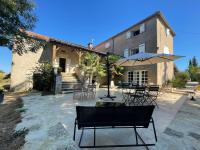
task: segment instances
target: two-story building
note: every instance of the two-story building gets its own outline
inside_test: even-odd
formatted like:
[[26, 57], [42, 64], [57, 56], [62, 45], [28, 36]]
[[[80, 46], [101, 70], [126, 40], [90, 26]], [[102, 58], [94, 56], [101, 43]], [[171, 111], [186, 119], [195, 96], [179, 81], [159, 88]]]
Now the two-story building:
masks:
[[[101, 43], [95, 47], [96, 50], [102, 52], [110, 52], [126, 57], [133, 55], [140, 52], [155, 53], [162, 53], [173, 54], [173, 38], [176, 34], [165, 19], [161, 12], [157, 12], [152, 15], [139, 22], [125, 30], [111, 37], [105, 41]], [[140, 84], [144, 84], [149, 83], [155, 84], [162, 85], [173, 78], [174, 74], [174, 66], [173, 62], [167, 62], [163, 63], [160, 63], [152, 65], [139, 66], [127, 67], [124, 69], [126, 70], [124, 74], [123, 79], [128, 82], [134, 82]]]

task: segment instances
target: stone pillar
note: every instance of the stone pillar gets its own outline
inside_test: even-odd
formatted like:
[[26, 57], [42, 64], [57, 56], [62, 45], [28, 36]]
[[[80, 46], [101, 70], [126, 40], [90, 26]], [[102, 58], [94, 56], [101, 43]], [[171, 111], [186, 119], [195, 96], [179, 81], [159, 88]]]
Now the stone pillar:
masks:
[[58, 94], [62, 92], [62, 76], [60, 75], [55, 75], [55, 92], [54, 90], [55, 93], [53, 94]]

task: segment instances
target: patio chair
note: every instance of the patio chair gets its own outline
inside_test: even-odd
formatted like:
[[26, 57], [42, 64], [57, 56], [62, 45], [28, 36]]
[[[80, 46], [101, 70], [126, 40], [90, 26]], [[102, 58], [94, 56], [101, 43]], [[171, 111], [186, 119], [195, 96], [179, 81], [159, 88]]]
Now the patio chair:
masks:
[[74, 84], [73, 95], [73, 100], [76, 99], [81, 99], [81, 100], [86, 97], [86, 89], [80, 84], [76, 84], [75, 86]]
[[88, 85], [87, 88], [86, 92], [87, 98], [91, 99], [95, 98], [96, 94], [96, 85], [92, 84], [90, 85]]
[[129, 105], [133, 104], [133, 105], [137, 106], [142, 105], [145, 103], [146, 99], [145, 100], [146, 87], [144, 86], [136, 86], [135, 89], [135, 93], [134, 94], [130, 94], [130, 101]]
[[158, 105], [156, 101], [159, 93], [159, 86], [155, 85], [151, 85], [150, 87], [149, 85], [148, 91], [145, 96], [147, 104], [153, 105], [151, 104], [153, 104], [157, 106], [158, 109]]
[[121, 85], [122, 95], [122, 101], [126, 104], [128, 104], [129, 100], [129, 95], [128, 95], [130, 92], [130, 83], [124, 82], [123, 81]]
[[[156, 144], [154, 143], [145, 143], [141, 136], [137, 131], [138, 128], [148, 128], [150, 123], [152, 122], [155, 141], [157, 141], [156, 131], [154, 123], [152, 116], [155, 106], [151, 105], [152, 106], [132, 106], [110, 107], [101, 107], [77, 106], [76, 109], [77, 116], [75, 120], [74, 127], [74, 133], [73, 140], [75, 140], [76, 131], [76, 127], [78, 126], [78, 130], [82, 130], [82, 131], [79, 142], [79, 147], [82, 148], [95, 148], [114, 147], [124, 147], [141, 146], [145, 146], [148, 150], [148, 146], [153, 146]], [[136, 142], [137, 143], [129, 144], [105, 145], [97, 145], [96, 142], [96, 130], [99, 129], [108, 129], [106, 128], [111, 128], [115, 129], [120, 128], [133, 128], [134, 130]], [[93, 129], [94, 133], [94, 141], [93, 139], [94, 144], [90, 146], [86, 145], [81, 145], [81, 143], [83, 135], [85, 129]], [[102, 138], [106, 138], [104, 135]], [[140, 140], [141, 142], [138, 141]]]

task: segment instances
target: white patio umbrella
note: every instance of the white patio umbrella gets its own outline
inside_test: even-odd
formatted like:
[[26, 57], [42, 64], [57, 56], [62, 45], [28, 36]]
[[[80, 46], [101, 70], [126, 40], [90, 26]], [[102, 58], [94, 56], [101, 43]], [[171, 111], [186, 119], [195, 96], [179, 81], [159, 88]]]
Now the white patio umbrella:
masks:
[[184, 56], [180, 56], [169, 54], [160, 53], [162, 54], [151, 53], [148, 53], [142, 52], [137, 54], [118, 60], [120, 61], [117, 61], [116, 63], [117, 65], [122, 66], [132, 66], [145, 65], [149, 65], [158, 63], [165, 62], [173, 61], [182, 57]]

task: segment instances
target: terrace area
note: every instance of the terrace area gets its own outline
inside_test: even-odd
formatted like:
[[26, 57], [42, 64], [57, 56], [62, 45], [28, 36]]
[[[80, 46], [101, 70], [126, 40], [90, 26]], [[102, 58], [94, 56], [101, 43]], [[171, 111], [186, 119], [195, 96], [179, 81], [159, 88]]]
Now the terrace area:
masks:
[[[101, 99], [97, 98], [106, 94], [106, 89], [101, 88], [97, 90], [96, 98], [89, 100], [73, 100], [73, 94], [63, 94], [57, 95], [41, 96], [40, 93], [33, 93], [27, 96], [22, 97], [24, 104], [23, 109], [25, 110], [21, 117], [23, 117], [22, 122], [17, 125], [16, 130], [26, 128], [30, 129], [25, 138], [26, 142], [23, 148], [24, 150], [37, 149], [57, 149], [61, 150], [68, 149], [72, 150], [79, 149], [76, 145], [80, 137], [81, 131], [78, 130], [75, 143], [72, 139], [73, 136], [74, 122], [76, 115], [76, 105], [85, 106], [95, 106], [95, 103]], [[200, 146], [200, 132], [199, 120], [200, 114], [199, 110], [200, 106], [200, 98], [195, 101], [190, 101], [186, 95], [174, 93], [161, 93], [158, 98], [157, 102], [159, 107], [154, 110], [153, 116], [158, 137], [158, 141], [155, 147], [148, 147], [152, 149], [164, 150], [171, 149], [181, 150], [186, 149], [198, 149]], [[96, 145], [105, 144], [129, 144], [135, 142], [135, 137], [133, 129], [99, 129], [96, 134]], [[145, 141], [146, 142], [154, 142], [152, 125], [150, 125], [148, 129], [137, 130]], [[82, 143], [90, 145], [93, 144], [93, 131], [89, 130], [86, 130], [83, 138]], [[122, 99], [121, 89], [112, 89], [110, 94], [117, 96], [116, 101], [121, 101]], [[117, 149], [115, 150], [123, 149], [127, 150], [132, 149], [145, 149], [145, 147], [131, 147], [127, 148], [105, 148], [108, 149]]]

